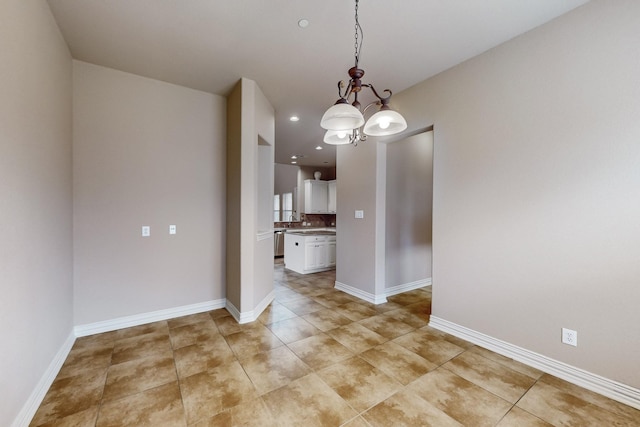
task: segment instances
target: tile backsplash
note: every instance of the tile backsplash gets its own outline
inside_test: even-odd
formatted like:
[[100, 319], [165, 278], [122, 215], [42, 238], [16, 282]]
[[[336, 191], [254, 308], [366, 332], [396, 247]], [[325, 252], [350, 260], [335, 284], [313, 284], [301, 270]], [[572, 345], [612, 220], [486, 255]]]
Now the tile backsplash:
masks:
[[[286, 228], [302, 228], [335, 227], [336, 221], [336, 214], [301, 214], [301, 218], [300, 221], [288, 222], [287, 221], [281, 222], [275, 222], [274, 225], [275, 228], [283, 227]], [[304, 222], [307, 225], [303, 225]]]

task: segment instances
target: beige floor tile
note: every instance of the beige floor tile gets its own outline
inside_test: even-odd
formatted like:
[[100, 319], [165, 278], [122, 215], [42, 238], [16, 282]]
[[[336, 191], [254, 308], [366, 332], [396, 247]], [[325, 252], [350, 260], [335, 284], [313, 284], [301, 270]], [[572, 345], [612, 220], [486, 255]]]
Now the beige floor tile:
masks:
[[100, 409], [96, 427], [120, 427], [124, 426], [149, 427], [163, 426], [170, 427], [186, 426], [183, 404], [177, 382], [175, 382], [120, 399], [103, 403]]
[[285, 386], [264, 395], [263, 398], [267, 406], [280, 426], [303, 426], [307, 427], [324, 426], [339, 426], [358, 415], [341, 397], [316, 375], [312, 373], [296, 380]]
[[388, 339], [372, 331], [359, 323], [353, 323], [331, 330], [327, 331], [327, 334], [353, 352], [357, 354], [370, 349], [387, 341]]
[[614, 413], [618, 413], [626, 417], [637, 421], [640, 426], [640, 410], [613, 400], [601, 395], [545, 373], [540, 379], [541, 382], [548, 384], [562, 391], [570, 394], [595, 405]]
[[161, 385], [177, 381], [176, 368], [174, 362], [174, 358], [170, 355], [154, 355], [144, 358], [136, 359], [119, 364], [113, 365], [108, 370], [106, 383], [103, 395], [103, 400], [114, 400], [126, 396], [157, 387]]
[[412, 351], [420, 356], [437, 365], [441, 365], [464, 351], [464, 349], [449, 342], [435, 337], [421, 330], [417, 330], [392, 340], [396, 343]]
[[334, 292], [330, 291], [323, 294], [313, 297], [312, 299], [317, 302], [328, 308], [333, 308], [345, 304], [349, 303], [354, 302], [354, 298], [349, 295], [338, 291]]
[[360, 416], [358, 416], [349, 421], [342, 425], [342, 427], [370, 427], [372, 426], [368, 423], [367, 423], [365, 419]]
[[413, 392], [463, 425], [474, 426], [495, 426], [513, 406], [503, 399], [443, 368], [439, 368], [428, 373], [406, 387], [409, 391]]
[[75, 376], [55, 380], [51, 386], [32, 420], [32, 425], [39, 426], [46, 423], [53, 423], [58, 419], [86, 410], [98, 404], [101, 399], [106, 379], [107, 370], [105, 367], [93, 370], [85, 371]]
[[356, 356], [332, 365], [317, 372], [318, 376], [321, 378], [358, 412], [362, 412], [387, 398], [397, 391], [402, 388], [402, 384], [387, 375], [364, 360]]
[[243, 331], [243, 326], [238, 323], [232, 316], [222, 316], [215, 319], [214, 320], [221, 334], [224, 336]]
[[115, 338], [116, 340], [120, 340], [137, 336], [144, 335], [152, 333], [168, 333], [168, 326], [167, 321], [158, 321], [137, 326], [118, 330], [116, 331]]
[[117, 335], [117, 331], [112, 331], [108, 332], [102, 333], [82, 337], [78, 337], [74, 343], [72, 350], [89, 348], [90, 347], [103, 348], [101, 347], [109, 346], [113, 349]]
[[510, 402], [515, 404], [534, 383], [536, 380], [530, 377], [515, 371], [497, 362], [474, 353], [464, 352], [443, 365], [443, 367], [455, 373], [461, 377], [485, 389]]
[[392, 339], [408, 333], [414, 330], [415, 328], [405, 323], [384, 314], [380, 314], [375, 316], [359, 321], [360, 324], [388, 339]]
[[[57, 419], [54, 422], [43, 424], [42, 427], [48, 426], [63, 427], [95, 427], [99, 408], [99, 405], [95, 405], [87, 409], [67, 416], [63, 418]], [[32, 424], [30, 426], [39, 427]]]
[[387, 301], [394, 303], [404, 306], [416, 303], [424, 302], [424, 291], [419, 289], [402, 293], [387, 297]]
[[115, 343], [112, 341], [109, 343], [96, 342], [91, 344], [85, 344], [78, 346], [74, 345], [56, 378], [59, 379], [74, 376], [88, 370], [93, 370], [102, 368], [107, 369], [111, 363], [113, 350]]
[[297, 317], [273, 323], [267, 326], [271, 331], [275, 335], [284, 343], [291, 343], [320, 333], [321, 331], [303, 318], [295, 316]]
[[598, 426], [640, 426], [640, 419], [629, 417], [625, 414], [611, 412], [601, 407], [588, 402], [566, 391], [561, 390], [542, 381], [538, 381], [517, 404], [518, 407], [534, 415], [555, 426], [585, 426], [589, 425]]
[[238, 359], [249, 357], [260, 352], [266, 351], [283, 345], [282, 341], [267, 328], [259, 322], [255, 322], [255, 327], [248, 329], [226, 336], [225, 339]]
[[399, 345], [393, 342], [387, 342], [360, 354], [360, 357], [367, 361], [404, 385], [406, 385], [432, 370], [438, 366]]
[[467, 349], [471, 348], [475, 346], [474, 344], [460, 338], [454, 336], [445, 332], [438, 330], [428, 325], [418, 329], [425, 333], [443, 340], [453, 344], [463, 349]]
[[353, 356], [353, 353], [344, 346], [329, 336], [323, 333], [289, 344], [288, 347], [301, 359], [310, 367], [315, 370], [318, 370]]
[[232, 426], [237, 427], [277, 427], [277, 424], [261, 397], [224, 411], [211, 418], [192, 424], [193, 427], [228, 427]]
[[352, 323], [353, 321], [339, 314], [333, 309], [325, 309], [302, 316], [307, 321], [312, 324], [317, 328], [325, 332], [332, 329]]
[[543, 372], [537, 369], [496, 353], [490, 350], [477, 346], [473, 346], [466, 351], [469, 353], [477, 354], [479, 355], [499, 363], [515, 371], [519, 372], [537, 380], [543, 375]]
[[325, 306], [316, 302], [311, 299], [306, 297], [303, 297], [298, 299], [287, 301], [282, 301], [281, 303], [290, 310], [300, 316], [327, 308]]
[[154, 332], [122, 339], [116, 341], [112, 357], [112, 363], [117, 364], [136, 359], [160, 354], [161, 353], [171, 353], [172, 349], [168, 331], [168, 327], [165, 331]]
[[[170, 338], [172, 346], [174, 350], [186, 346], [209, 340], [216, 335], [221, 335], [214, 321], [210, 317], [202, 322], [200, 322], [182, 325], [170, 329]], [[204, 314], [208, 317], [208, 314]]]
[[429, 316], [422, 316], [414, 313], [404, 308], [401, 309], [388, 311], [383, 315], [388, 316], [407, 324], [415, 328], [420, 328], [425, 326], [428, 324]]
[[184, 378], [219, 366], [235, 360], [235, 356], [225, 339], [220, 335], [217, 336], [208, 341], [180, 348], [174, 352], [175, 363], [179, 377]]
[[462, 425], [439, 409], [435, 407], [431, 404], [405, 389], [399, 392], [365, 412], [362, 416], [372, 427], [411, 427], [422, 426], [445, 427], [462, 427]]
[[225, 410], [256, 399], [258, 396], [253, 385], [245, 372], [236, 360], [208, 371], [196, 374], [181, 380], [181, 388], [188, 424], [192, 424], [198, 421], [209, 418]]
[[296, 317], [297, 315], [282, 305], [278, 303], [273, 303], [267, 307], [259, 317], [258, 319], [262, 324], [267, 325], [280, 321]]
[[346, 317], [353, 321], [359, 321], [378, 314], [378, 312], [372, 308], [359, 302], [352, 302], [337, 307], [334, 309], [337, 313]]
[[220, 309], [213, 310], [207, 313], [211, 316], [210, 317], [215, 321], [217, 319], [224, 317], [230, 317], [231, 315], [226, 309], [222, 308]]
[[199, 313], [180, 317], [167, 320], [167, 324], [170, 330], [179, 327], [196, 323], [199, 323], [213, 320], [208, 312]]
[[283, 346], [269, 351], [257, 354], [249, 358], [242, 360], [241, 364], [245, 371], [248, 375], [260, 395], [268, 392], [283, 386], [294, 380], [311, 373], [311, 369], [294, 354], [289, 348]]
[[529, 413], [517, 407], [513, 407], [498, 424], [497, 427], [552, 427], [552, 425]]

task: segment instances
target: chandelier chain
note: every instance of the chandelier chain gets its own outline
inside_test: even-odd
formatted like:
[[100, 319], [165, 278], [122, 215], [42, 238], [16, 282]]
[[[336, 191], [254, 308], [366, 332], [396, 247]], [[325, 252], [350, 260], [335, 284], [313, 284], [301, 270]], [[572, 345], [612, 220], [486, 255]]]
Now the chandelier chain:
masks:
[[363, 42], [363, 37], [364, 39], [362, 28], [359, 23], [358, 10], [359, 4], [359, 0], [355, 0], [355, 21], [354, 28], [355, 32], [354, 37], [355, 41], [354, 45], [355, 49], [355, 67], [358, 68], [359, 60]]

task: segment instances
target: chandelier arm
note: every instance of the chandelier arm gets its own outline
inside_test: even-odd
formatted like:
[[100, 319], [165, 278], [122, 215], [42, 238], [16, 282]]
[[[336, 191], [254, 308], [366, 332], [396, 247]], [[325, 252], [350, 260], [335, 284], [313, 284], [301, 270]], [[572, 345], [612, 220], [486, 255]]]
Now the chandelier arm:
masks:
[[382, 104], [383, 105], [387, 105], [392, 95], [392, 91], [388, 89], [386, 89], [382, 92], [387, 92], [390, 94], [386, 97], [381, 97], [375, 89], [372, 84], [368, 84], [367, 86], [371, 89], [375, 96], [379, 99]]

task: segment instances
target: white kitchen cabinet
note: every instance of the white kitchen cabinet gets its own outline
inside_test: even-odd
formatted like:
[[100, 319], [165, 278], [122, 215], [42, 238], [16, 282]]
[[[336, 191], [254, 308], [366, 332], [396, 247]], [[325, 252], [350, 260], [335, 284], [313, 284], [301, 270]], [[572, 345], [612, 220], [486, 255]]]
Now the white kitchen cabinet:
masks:
[[327, 255], [327, 266], [330, 267], [335, 267], [336, 265], [336, 241], [334, 240], [333, 242], [329, 241], [326, 243], [327, 247], [326, 253]]
[[313, 270], [326, 267], [327, 265], [327, 241], [310, 241], [305, 243], [305, 261], [304, 270]]
[[305, 180], [305, 214], [313, 214], [328, 213], [328, 181], [312, 180]]
[[337, 201], [336, 184], [336, 180], [330, 180], [332, 181], [328, 181], [328, 212], [331, 213], [335, 214], [337, 211]]
[[336, 239], [335, 235], [330, 235], [322, 234], [318, 235], [305, 233], [287, 232], [285, 235], [285, 251], [284, 260], [286, 268], [301, 274], [305, 274], [328, 270], [335, 268], [336, 260], [335, 262]]

